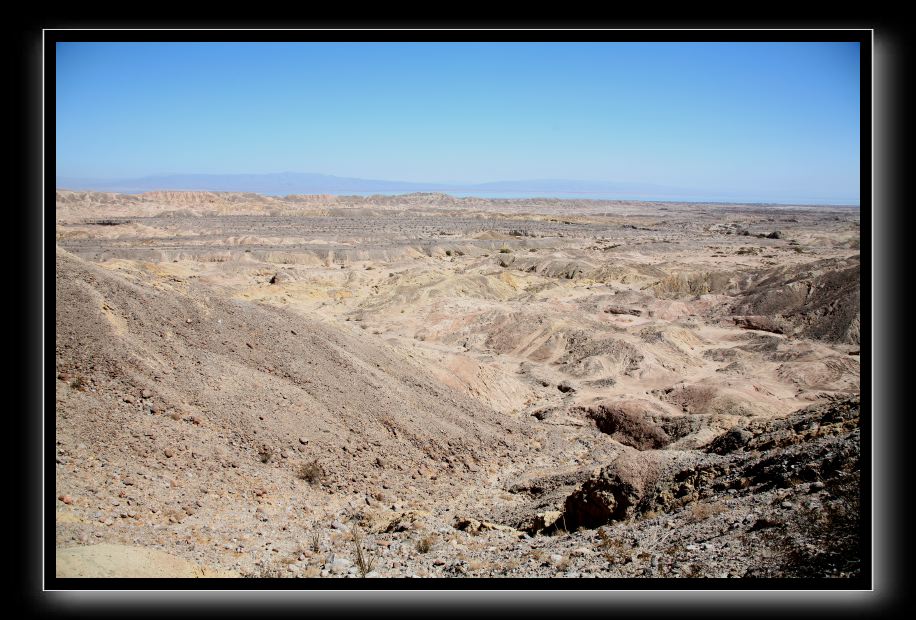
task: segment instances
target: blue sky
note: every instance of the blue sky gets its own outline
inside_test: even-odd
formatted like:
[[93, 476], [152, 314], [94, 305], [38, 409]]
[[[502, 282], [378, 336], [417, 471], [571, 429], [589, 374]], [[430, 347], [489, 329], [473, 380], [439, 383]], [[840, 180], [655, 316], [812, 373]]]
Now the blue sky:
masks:
[[306, 172], [379, 179], [463, 183], [526, 179], [573, 179], [642, 183], [785, 200], [859, 201], [859, 44], [855, 43], [229, 43], [59, 43], [56, 70], [57, 176], [119, 178], [166, 174]]

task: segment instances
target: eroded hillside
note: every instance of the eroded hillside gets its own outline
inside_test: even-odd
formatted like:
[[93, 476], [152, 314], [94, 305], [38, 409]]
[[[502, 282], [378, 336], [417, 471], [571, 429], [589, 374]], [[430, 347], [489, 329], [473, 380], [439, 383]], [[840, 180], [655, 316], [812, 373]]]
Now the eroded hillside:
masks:
[[[72, 567], [71, 548], [111, 545], [161, 550], [208, 573], [308, 577], [338, 575], [732, 576], [781, 575], [807, 570], [826, 575], [855, 575], [855, 535], [824, 536], [824, 531], [855, 532], [851, 503], [858, 494], [859, 297], [858, 210], [832, 208], [457, 199], [435, 194], [369, 198], [161, 192], [139, 195], [58, 193], [56, 281], [58, 545]], [[358, 545], [377, 561], [360, 567], [352, 538], [355, 528], [365, 536]]]

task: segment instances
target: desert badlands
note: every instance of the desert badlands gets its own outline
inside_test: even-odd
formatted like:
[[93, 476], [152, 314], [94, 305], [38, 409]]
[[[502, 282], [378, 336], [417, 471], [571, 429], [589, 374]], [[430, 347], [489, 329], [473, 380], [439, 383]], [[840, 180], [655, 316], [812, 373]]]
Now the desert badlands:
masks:
[[358, 197], [189, 192], [119, 194], [58, 190], [56, 200], [56, 539], [58, 576], [285, 577], [847, 577], [859, 575], [860, 319], [859, 209], [834, 207], [460, 198], [439, 194]]

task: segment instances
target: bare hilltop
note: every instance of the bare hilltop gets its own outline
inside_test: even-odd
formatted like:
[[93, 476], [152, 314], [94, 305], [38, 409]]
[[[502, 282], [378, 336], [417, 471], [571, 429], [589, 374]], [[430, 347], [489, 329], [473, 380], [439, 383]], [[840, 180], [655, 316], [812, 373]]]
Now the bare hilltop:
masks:
[[56, 527], [59, 576], [305, 577], [851, 577], [859, 574], [860, 211], [846, 207], [461, 198], [432, 193], [385, 196], [292, 195], [281, 197], [225, 192], [155, 192], [127, 194], [59, 190], [56, 214]]

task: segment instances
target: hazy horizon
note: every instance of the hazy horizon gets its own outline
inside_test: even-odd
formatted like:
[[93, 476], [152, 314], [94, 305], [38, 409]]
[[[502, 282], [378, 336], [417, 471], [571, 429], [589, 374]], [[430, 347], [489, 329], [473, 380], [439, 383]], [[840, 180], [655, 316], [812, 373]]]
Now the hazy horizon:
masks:
[[664, 202], [707, 202], [765, 204], [829, 205], [858, 207], [860, 203], [827, 198], [790, 199], [763, 195], [738, 195], [721, 192], [704, 192], [693, 189], [642, 183], [605, 182], [590, 180], [560, 179], [536, 179], [505, 181], [492, 181], [470, 184], [424, 183], [391, 180], [367, 179], [285, 171], [267, 174], [207, 175], [184, 174], [151, 176], [128, 179], [83, 179], [57, 177], [56, 187], [62, 190], [114, 192], [131, 194], [155, 191], [186, 191], [249, 192], [272, 196], [297, 194], [368, 195], [395, 195], [422, 192], [444, 193], [457, 197], [517, 199], [547, 198], [589, 200], [638, 200]]
[[282, 171], [426, 185], [479, 185], [525, 179], [581, 179], [575, 183], [656, 185], [695, 195], [720, 195], [773, 202], [859, 203], [859, 45], [855, 43], [58, 43], [56, 73], [57, 177], [112, 180], [181, 175], [265, 175]]

